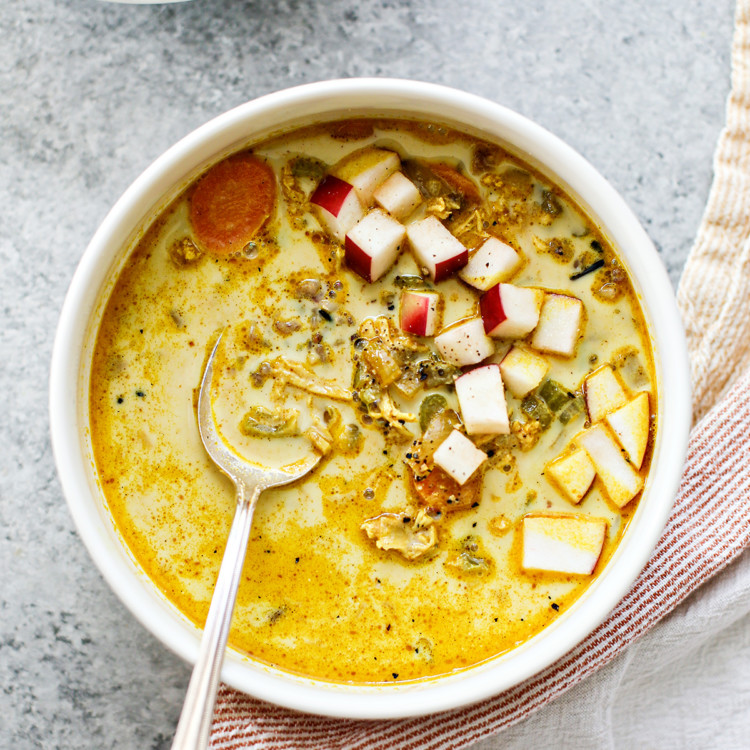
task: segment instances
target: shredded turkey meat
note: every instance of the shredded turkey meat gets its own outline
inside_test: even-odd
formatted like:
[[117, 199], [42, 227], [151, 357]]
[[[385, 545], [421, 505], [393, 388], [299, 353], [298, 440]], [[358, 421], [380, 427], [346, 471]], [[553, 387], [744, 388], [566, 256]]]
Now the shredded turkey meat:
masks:
[[332, 381], [320, 378], [303, 364], [289, 360], [284, 357], [277, 357], [271, 364], [271, 375], [274, 380], [274, 392], [273, 397], [277, 399], [281, 396], [284, 387], [288, 385], [305, 391], [311, 394], [330, 398], [335, 400], [352, 401], [352, 392]]
[[389, 318], [382, 316], [365, 319], [360, 326], [358, 336], [364, 339], [371, 339], [378, 338], [389, 348], [398, 351], [425, 351], [427, 348], [413, 337], [406, 334], [392, 324]]
[[314, 417], [312, 426], [306, 430], [304, 434], [312, 444], [315, 449], [323, 456], [327, 455], [330, 451], [334, 440], [329, 429], [325, 426], [319, 418]]
[[384, 513], [376, 517], [365, 520], [361, 526], [369, 538], [374, 540], [377, 547], [384, 550], [395, 550], [408, 560], [415, 560], [436, 546], [437, 540], [437, 532], [432, 518], [423, 508], [414, 514], [409, 510], [398, 513]]
[[415, 414], [400, 411], [395, 405], [387, 391], [384, 391], [378, 401], [378, 411], [370, 411], [371, 416], [376, 419], [383, 419], [389, 426], [393, 428], [400, 434], [407, 438], [413, 438], [411, 431], [405, 425], [406, 422], [416, 422], [418, 418]]

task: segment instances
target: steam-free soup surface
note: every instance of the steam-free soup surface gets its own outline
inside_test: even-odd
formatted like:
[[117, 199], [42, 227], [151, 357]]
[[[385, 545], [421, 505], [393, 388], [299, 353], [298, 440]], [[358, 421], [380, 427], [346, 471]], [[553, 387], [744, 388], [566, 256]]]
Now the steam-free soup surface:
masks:
[[[462, 669], [514, 648], [565, 613], [605, 565], [638, 501], [638, 494], [619, 505], [607, 490], [603, 467], [578, 504], [548, 474], [548, 465], [577, 451], [580, 436], [597, 425], [613, 436], [607, 417], [592, 420], [584, 380], [602, 367], [613, 373], [629, 404], [641, 393], [648, 393], [649, 444], [640, 468], [626, 460], [641, 483], [648, 469], [655, 403], [650, 349], [642, 315], [624, 267], [597, 228], [562, 191], [499, 148], [435, 125], [390, 121], [361, 121], [309, 128], [254, 147], [244, 156], [267, 167], [273, 189], [262, 188], [270, 215], [259, 231], [251, 221], [241, 246], [217, 249], [196, 232], [194, 184], [170, 205], [134, 248], [110, 294], [95, 343], [90, 394], [92, 439], [101, 489], [120, 533], [143, 570], [176, 607], [198, 625], [204, 623], [234, 510], [234, 488], [210, 461], [200, 443], [195, 413], [196, 395], [207, 353], [223, 328], [214, 408], [224, 437], [245, 456], [266, 465], [284, 465], [316, 451], [326, 453], [316, 471], [296, 485], [264, 493], [257, 507], [230, 637], [233, 647], [283, 669], [330, 680], [378, 683], [418, 679]], [[492, 236], [518, 252], [520, 264], [503, 283], [565, 295], [582, 301], [584, 314], [571, 356], [534, 350], [531, 333], [519, 338], [491, 338], [495, 353], [476, 365], [459, 366], [440, 355], [434, 339], [401, 331], [399, 301], [409, 286], [439, 294], [439, 330], [478, 314], [481, 292], [454, 274], [433, 283], [406, 240], [395, 262], [374, 282], [352, 271], [341, 243], [309, 203], [314, 191], [343, 158], [370, 145], [399, 154], [399, 170], [422, 190], [417, 208], [399, 221], [406, 225], [433, 215], [473, 253]], [[505, 383], [509, 433], [468, 436], [453, 380], [474, 366], [500, 363], [513, 345], [542, 358], [548, 367], [541, 381], [524, 397], [515, 397]], [[607, 532], [592, 574], [553, 572], [524, 565], [524, 518], [596, 519]], [[436, 497], [414, 487], [431, 458], [419, 441], [430, 422], [425, 399], [437, 395], [431, 406], [457, 420], [458, 431], [487, 456], [458, 494]], [[411, 384], [403, 389], [374, 376], [365, 351], [374, 351], [373, 320], [381, 334]], [[362, 528], [368, 519], [395, 518], [427, 548], [413, 557]], [[290, 363], [333, 390], [322, 395], [294, 384]], [[384, 398], [404, 415], [423, 416], [422, 422], [386, 418]]]

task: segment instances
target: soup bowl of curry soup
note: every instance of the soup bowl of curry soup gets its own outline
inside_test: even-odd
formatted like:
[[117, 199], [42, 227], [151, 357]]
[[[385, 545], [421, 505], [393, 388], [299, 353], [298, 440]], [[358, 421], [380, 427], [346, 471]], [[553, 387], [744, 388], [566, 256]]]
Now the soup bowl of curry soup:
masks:
[[196, 395], [207, 356], [222, 331], [211, 403], [221, 434], [248, 461], [277, 467], [317, 453], [321, 462], [307, 478], [263, 495], [255, 515], [222, 676], [227, 683], [254, 696], [301, 711], [360, 718], [412, 716], [453, 708], [499, 693], [540, 672], [585, 638], [624, 596], [647, 560], [666, 522], [680, 478], [690, 420], [687, 350], [670, 283], [651, 243], [624, 201], [585, 160], [549, 132], [495, 103], [451, 89], [408, 81], [365, 79], [317, 83], [265, 96], [218, 117], [174, 145], [140, 176], [113, 207], [84, 253], [63, 308], [51, 366], [51, 428], [58, 471], [78, 531], [107, 581], [135, 617], [179, 656], [194, 661], [234, 508], [234, 489], [202, 449], [196, 422]]

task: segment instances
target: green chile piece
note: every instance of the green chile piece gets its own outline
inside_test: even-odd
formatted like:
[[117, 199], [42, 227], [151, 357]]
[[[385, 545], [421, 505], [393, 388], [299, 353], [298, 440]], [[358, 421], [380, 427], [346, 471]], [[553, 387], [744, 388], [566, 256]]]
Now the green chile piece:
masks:
[[249, 437], [287, 437], [299, 435], [297, 423], [298, 411], [291, 409], [281, 409], [273, 411], [261, 406], [252, 406], [244, 416], [240, 424], [240, 432]]
[[435, 388], [444, 385], [452, 385], [456, 377], [461, 374], [461, 369], [444, 361], [437, 356], [433, 354], [431, 358], [422, 360], [418, 364], [420, 380], [425, 389]]
[[538, 421], [543, 430], [547, 430], [554, 418], [554, 415], [547, 405], [545, 401], [535, 394], [531, 394], [522, 400], [521, 409], [530, 419]]
[[399, 288], [413, 290], [429, 289], [432, 288], [431, 284], [421, 276], [404, 274], [406, 275], [399, 275], [394, 278], [394, 285]]
[[584, 411], [585, 407], [585, 402], [582, 395], [578, 395], [559, 413], [559, 419], [562, 424], [566, 425]]
[[556, 413], [566, 405], [571, 399], [566, 388], [556, 381], [548, 378], [542, 385], [537, 392], [540, 397], [544, 400], [551, 411]]
[[420, 406], [419, 419], [420, 427], [423, 433], [435, 415], [447, 408], [447, 401], [444, 396], [437, 394], [430, 394], [423, 399]]

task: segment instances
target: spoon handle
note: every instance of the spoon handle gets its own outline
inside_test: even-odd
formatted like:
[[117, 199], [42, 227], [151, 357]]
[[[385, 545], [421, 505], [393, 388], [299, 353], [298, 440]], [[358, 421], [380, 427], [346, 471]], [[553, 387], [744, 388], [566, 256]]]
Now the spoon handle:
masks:
[[259, 486], [248, 488], [241, 482], [237, 482], [237, 507], [232, 523], [204, 629], [198, 657], [192, 673], [171, 750], [202, 750], [207, 747], [220, 675], [241, 573], [243, 565], [256, 502], [261, 490]]

